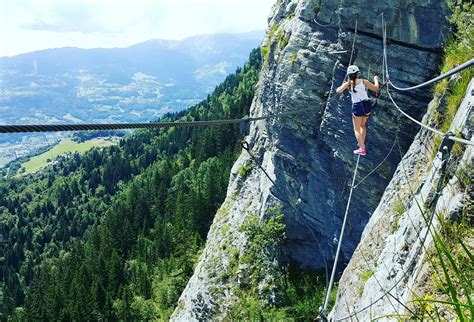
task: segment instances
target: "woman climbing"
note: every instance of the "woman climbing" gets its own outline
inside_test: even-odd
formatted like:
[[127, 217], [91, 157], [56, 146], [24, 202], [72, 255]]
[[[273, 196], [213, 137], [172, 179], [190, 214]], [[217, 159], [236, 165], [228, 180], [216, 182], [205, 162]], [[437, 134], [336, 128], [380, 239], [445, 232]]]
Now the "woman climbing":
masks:
[[365, 144], [366, 132], [366, 124], [368, 117], [372, 111], [373, 108], [369, 100], [367, 92], [367, 88], [377, 92], [379, 88], [378, 76], [374, 76], [374, 84], [367, 80], [360, 78], [360, 72], [358, 66], [352, 65], [347, 68], [347, 73], [349, 80], [336, 89], [336, 92], [340, 94], [349, 89], [352, 101], [352, 116], [355, 136], [357, 140], [359, 149], [353, 151], [355, 154], [366, 155], [366, 148]]

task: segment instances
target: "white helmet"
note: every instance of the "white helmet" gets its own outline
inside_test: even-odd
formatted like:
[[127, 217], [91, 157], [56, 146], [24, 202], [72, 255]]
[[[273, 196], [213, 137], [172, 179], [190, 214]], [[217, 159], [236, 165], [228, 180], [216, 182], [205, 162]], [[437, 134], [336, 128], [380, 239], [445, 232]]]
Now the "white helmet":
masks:
[[353, 74], [357, 72], [359, 72], [359, 68], [355, 65], [350, 65], [347, 70], [347, 74]]

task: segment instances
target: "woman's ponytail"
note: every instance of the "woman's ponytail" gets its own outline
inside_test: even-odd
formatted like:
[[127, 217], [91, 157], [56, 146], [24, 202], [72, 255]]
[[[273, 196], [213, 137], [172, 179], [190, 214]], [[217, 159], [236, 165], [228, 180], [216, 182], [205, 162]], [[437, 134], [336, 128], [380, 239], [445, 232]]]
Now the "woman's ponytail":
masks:
[[356, 93], [355, 86], [355, 82], [357, 78], [358, 74], [358, 72], [351, 74], [349, 74], [349, 80], [351, 87], [351, 92]]

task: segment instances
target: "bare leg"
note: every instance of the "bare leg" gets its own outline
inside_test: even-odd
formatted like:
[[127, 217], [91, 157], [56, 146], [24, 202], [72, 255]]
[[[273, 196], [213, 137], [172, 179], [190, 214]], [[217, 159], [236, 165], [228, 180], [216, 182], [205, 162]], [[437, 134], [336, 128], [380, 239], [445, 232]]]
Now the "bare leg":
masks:
[[365, 149], [365, 144], [367, 129], [366, 130], [366, 125], [368, 118], [369, 117], [361, 117], [361, 124], [360, 129], [361, 139], [364, 144], [364, 148], [362, 149]]
[[365, 144], [362, 136], [360, 132], [361, 130], [361, 124], [363, 117], [358, 117], [354, 116], [352, 117], [353, 121], [354, 131], [355, 136], [360, 148], [365, 150]]

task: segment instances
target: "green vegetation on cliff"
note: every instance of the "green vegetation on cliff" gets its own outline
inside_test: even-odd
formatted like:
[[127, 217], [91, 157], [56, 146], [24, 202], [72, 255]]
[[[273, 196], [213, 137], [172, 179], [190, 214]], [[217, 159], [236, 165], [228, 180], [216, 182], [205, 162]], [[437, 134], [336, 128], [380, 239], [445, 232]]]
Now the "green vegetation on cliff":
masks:
[[[472, 22], [474, 18], [474, 6], [463, 1], [458, 0], [454, 0], [449, 3], [453, 12], [449, 20], [453, 26], [454, 31], [444, 48], [444, 59], [441, 71], [445, 72], [473, 58], [474, 58], [474, 28]], [[448, 131], [449, 127], [464, 96], [468, 85], [470, 81], [474, 76], [474, 69], [468, 68], [449, 80], [444, 80], [437, 84], [435, 88], [435, 94], [442, 97], [446, 92], [446, 106], [439, 116], [440, 128], [443, 131]]]
[[[426, 287], [423, 294], [415, 296], [413, 302], [417, 314], [424, 319], [435, 320], [446, 320], [471, 321], [474, 317], [474, 301], [472, 283], [474, 271], [473, 262], [474, 258], [473, 235], [473, 211], [472, 200], [465, 200], [459, 218], [446, 218], [445, 212], [436, 214], [441, 223], [441, 230], [433, 232], [434, 245], [428, 253], [429, 266], [429, 275]], [[453, 14], [449, 19], [455, 31], [445, 45], [442, 72], [445, 72], [469, 60], [474, 58], [474, 6], [469, 2], [458, 0], [453, 0], [449, 2]], [[441, 111], [437, 116], [437, 120], [442, 131], [447, 132], [464, 97], [470, 81], [474, 78], [474, 68], [469, 68], [452, 78], [438, 83], [435, 89], [435, 96], [442, 97], [441, 104]], [[474, 188], [472, 182], [473, 174], [472, 167], [452, 173], [448, 170], [450, 176], [456, 176], [459, 181], [460, 188], [465, 192], [466, 196], [472, 195]], [[465, 148], [462, 144], [456, 143], [453, 148], [451, 163], [458, 161]], [[436, 136], [435, 141], [436, 146], [440, 145], [441, 139]]]
[[[233, 271], [233, 277], [235, 286], [234, 291], [238, 299], [229, 313], [230, 318], [237, 320], [285, 320], [308, 321], [314, 318], [318, 308], [323, 304], [325, 293], [325, 283], [324, 272], [309, 270], [303, 270], [293, 263], [282, 264], [280, 260], [280, 249], [285, 237], [285, 226], [283, 222], [283, 215], [279, 208], [270, 208], [262, 221], [257, 215], [250, 215], [239, 231], [245, 234], [247, 241], [246, 246], [241, 257], [233, 258], [236, 262], [228, 266], [240, 269]], [[336, 287], [331, 294], [331, 306], [335, 301]]]

